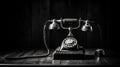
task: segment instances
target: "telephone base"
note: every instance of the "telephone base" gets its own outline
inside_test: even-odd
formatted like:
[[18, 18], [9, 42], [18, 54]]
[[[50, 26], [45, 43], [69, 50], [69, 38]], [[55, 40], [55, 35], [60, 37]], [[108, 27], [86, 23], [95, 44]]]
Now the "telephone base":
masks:
[[67, 50], [62, 50], [60, 51], [58, 47], [53, 55], [53, 60], [77, 60], [84, 59], [85, 55], [85, 51], [83, 50], [73, 50], [75, 51]]

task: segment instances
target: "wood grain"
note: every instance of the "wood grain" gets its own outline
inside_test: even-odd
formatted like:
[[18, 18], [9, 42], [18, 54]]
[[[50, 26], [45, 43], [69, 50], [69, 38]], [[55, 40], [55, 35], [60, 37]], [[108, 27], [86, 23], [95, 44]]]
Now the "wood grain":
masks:
[[[32, 58], [33, 57], [29, 58], [14, 60], [4, 60], [0, 59], [0, 61], [4, 61], [2, 62], [0, 62], [2, 64], [39, 64], [46, 65], [47, 64], [54, 65], [58, 64], [59, 66], [59, 64], [64, 65], [79, 65], [84, 64], [82, 65], [87, 64], [108, 64], [109, 63], [108, 60], [104, 59], [105, 60], [101, 59], [100, 62], [96, 62], [96, 60], [95, 59], [87, 60], [53, 60], [53, 59], [52, 55], [51, 55], [47, 57], [44, 57], [40, 58], [42, 57]], [[11, 58], [15, 58], [24, 57], [31, 56], [42, 55], [48, 52], [46, 50], [38, 49], [25, 49], [27, 50], [22, 50], [14, 51], [10, 53], [4, 55], [3, 58], [5, 56]], [[93, 51], [95, 50], [86, 50], [86, 54], [92, 54], [90, 53], [94, 54]], [[51, 52], [53, 52], [52, 50]]]

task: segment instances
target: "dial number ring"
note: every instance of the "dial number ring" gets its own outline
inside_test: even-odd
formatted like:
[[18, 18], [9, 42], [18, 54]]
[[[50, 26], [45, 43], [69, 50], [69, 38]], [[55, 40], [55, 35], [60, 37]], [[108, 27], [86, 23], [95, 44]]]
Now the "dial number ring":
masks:
[[75, 38], [71, 37], [68, 37], [63, 40], [64, 46], [66, 48], [71, 48], [75, 46], [76, 44], [77, 46], [77, 40]]

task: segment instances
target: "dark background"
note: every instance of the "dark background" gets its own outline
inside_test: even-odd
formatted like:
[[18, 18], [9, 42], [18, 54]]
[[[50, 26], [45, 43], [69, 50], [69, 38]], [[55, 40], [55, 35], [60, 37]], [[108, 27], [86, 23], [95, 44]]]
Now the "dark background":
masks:
[[[45, 48], [45, 46], [43, 40], [43, 27], [45, 23], [46, 20], [56, 18], [72, 18], [70, 17], [76, 18], [89, 19], [94, 21], [96, 23], [92, 26], [96, 29], [91, 33], [85, 33], [85, 34], [82, 32], [86, 38], [85, 37], [84, 42], [88, 43], [86, 45], [86, 47], [88, 47], [105, 48], [113, 50], [118, 46], [116, 45], [111, 45], [112, 41], [112, 18], [111, 20], [112, 15], [110, 14], [114, 14], [112, 12], [111, 2], [110, 4], [109, 1], [93, 0], [17, 0], [15, 1], [6, 1], [5, 4], [5, 10], [3, 10], [3, 12], [5, 11], [5, 20], [7, 21], [8, 25], [8, 36], [6, 39], [8, 38], [4, 44], [0, 48], [6, 50], [10, 50], [20, 48]], [[99, 34], [100, 30], [97, 28], [96, 24], [99, 24], [101, 28], [102, 36], [102, 44], [101, 42]], [[51, 38], [53, 41], [55, 37]], [[58, 40], [60, 38], [55, 38]], [[57, 33], [56, 36], [59, 36]], [[54, 47], [53, 43], [52, 46], [53, 47]], [[78, 35], [80, 35], [79, 33]], [[56, 40], [55, 42], [57, 42]]]

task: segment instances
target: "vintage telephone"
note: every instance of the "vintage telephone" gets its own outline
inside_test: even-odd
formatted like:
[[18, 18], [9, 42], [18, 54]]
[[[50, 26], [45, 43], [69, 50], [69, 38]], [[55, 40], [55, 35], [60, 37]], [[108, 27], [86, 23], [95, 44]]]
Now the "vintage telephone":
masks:
[[[59, 19], [47, 20], [52, 23], [49, 25], [49, 29], [52, 30], [57, 29], [61, 29], [59, 28], [65, 29], [69, 31], [65, 38], [63, 39], [61, 45], [59, 45], [57, 49], [53, 52], [53, 55], [54, 59], [78, 59], [79, 57], [78, 58], [74, 56], [78, 55], [76, 56], [78, 56], [82, 54], [82, 56], [85, 55], [85, 51], [84, 46], [78, 44], [78, 40], [75, 38], [73, 32], [72, 34], [72, 30], [75, 30], [81, 27], [81, 30], [86, 32], [87, 31], [93, 32], [91, 31], [93, 30], [91, 24], [90, 26], [90, 21], [88, 20], [82, 20], [81, 18], [77, 19], [73, 18], [65, 18], [63, 19]], [[80, 27], [81, 23], [85, 24], [82, 26], [81, 25]], [[67, 57], [68, 55], [68, 58], [63, 58], [66, 57]], [[75, 58], [72, 57], [73, 55], [74, 57]], [[61, 57], [62, 56], [64, 57]]]
[[[59, 45], [53, 53], [52, 56], [53, 56], [53, 60], [77, 60], [86, 58], [85, 55], [85, 50], [84, 46], [83, 46], [79, 44], [78, 45], [78, 40], [75, 38], [73, 32], [72, 34], [72, 30], [75, 30], [79, 28], [82, 30], [80, 31], [87, 32], [91, 32], [93, 31], [93, 27], [92, 27], [91, 23], [93, 23], [93, 21], [87, 20], [82, 20], [81, 18], [77, 19], [73, 18], [66, 18], [62, 19], [63, 18], [59, 19], [55, 19], [49, 20], [47, 21], [50, 22], [49, 29], [50, 30], [58, 29], [59, 31], [60, 28], [65, 29], [69, 31], [65, 38], [62, 40], [61, 45]], [[101, 54], [105, 53], [103, 52], [105, 51], [101, 49], [97, 49], [95, 53], [95, 55], [96, 55], [98, 59], [96, 60], [99, 60], [99, 56], [102, 56], [98, 54], [102, 53]]]

